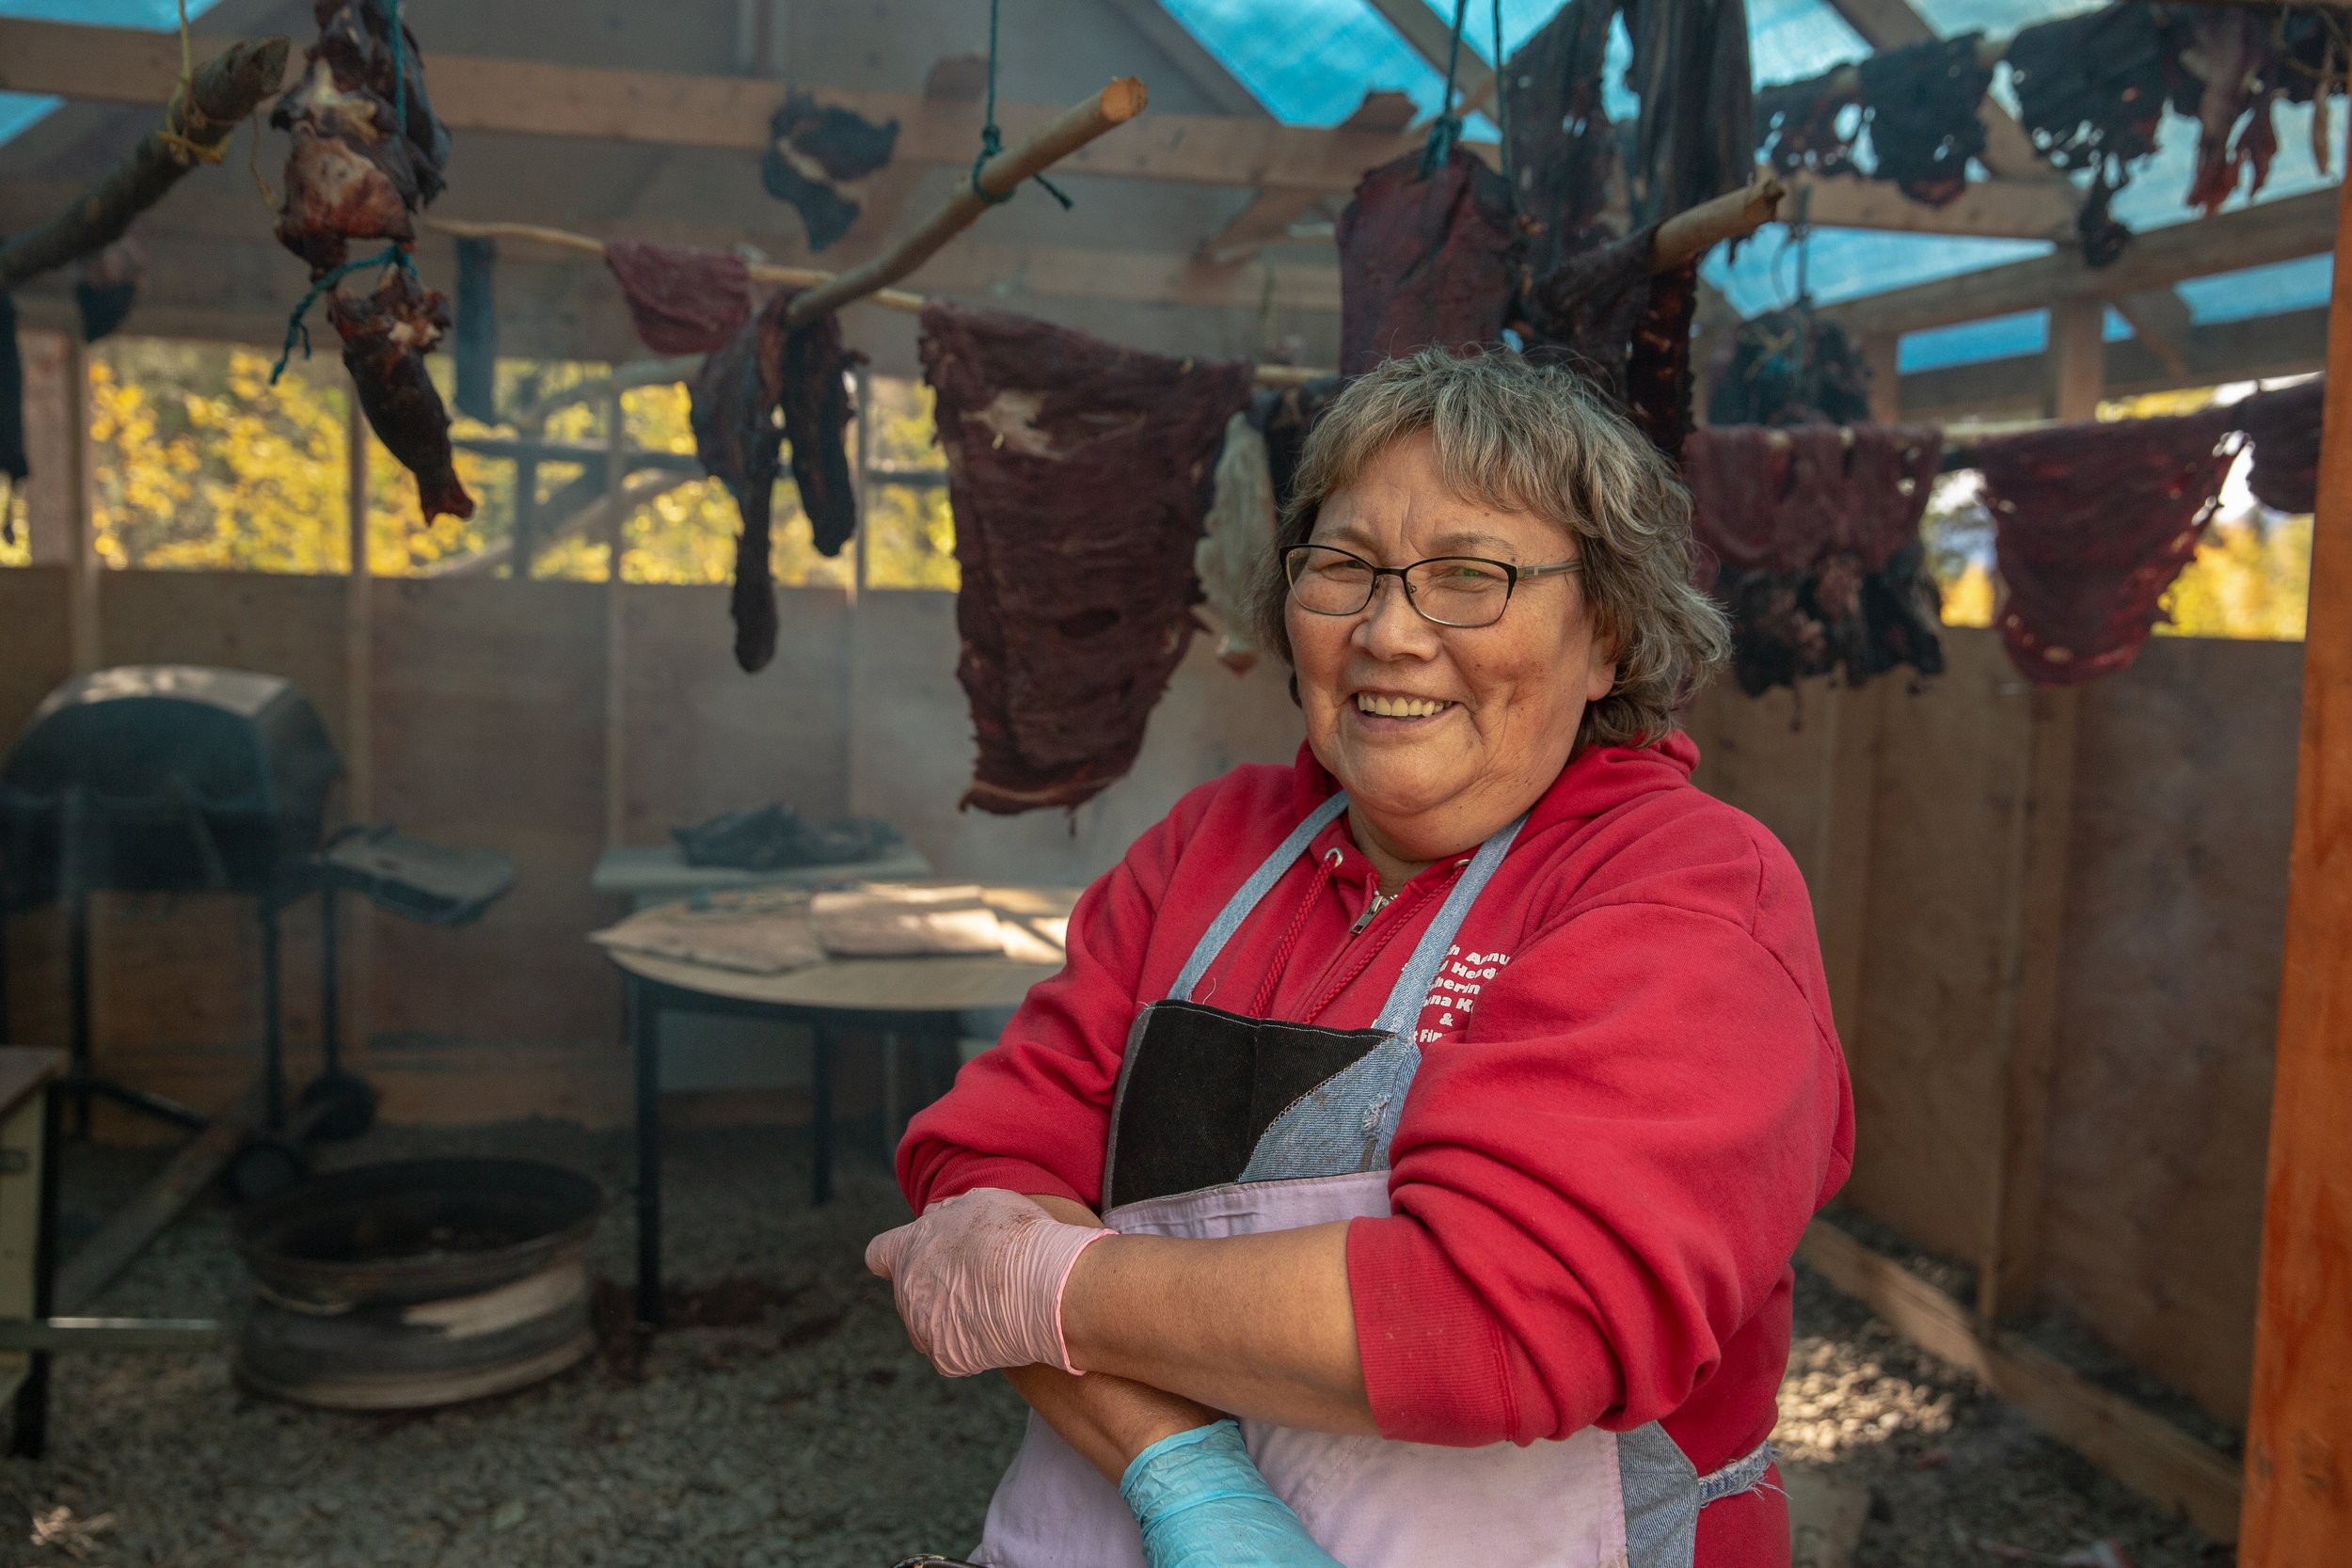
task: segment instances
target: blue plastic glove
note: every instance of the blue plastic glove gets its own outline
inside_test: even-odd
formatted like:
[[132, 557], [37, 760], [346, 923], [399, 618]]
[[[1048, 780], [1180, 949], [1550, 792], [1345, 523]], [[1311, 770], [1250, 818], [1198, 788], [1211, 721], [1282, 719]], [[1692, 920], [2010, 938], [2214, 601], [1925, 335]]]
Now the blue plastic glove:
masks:
[[1145, 1560], [1150, 1568], [1342, 1568], [1313, 1541], [1295, 1513], [1271, 1491], [1250, 1458], [1236, 1421], [1226, 1419], [1164, 1438], [1138, 1454], [1123, 1474], [1120, 1490], [1140, 1525]]

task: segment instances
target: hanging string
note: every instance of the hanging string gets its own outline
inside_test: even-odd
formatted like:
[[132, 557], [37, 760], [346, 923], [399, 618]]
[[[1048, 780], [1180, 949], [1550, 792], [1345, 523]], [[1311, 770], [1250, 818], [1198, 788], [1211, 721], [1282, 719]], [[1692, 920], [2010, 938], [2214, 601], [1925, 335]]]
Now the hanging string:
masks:
[[218, 164], [227, 152], [227, 138], [208, 144], [195, 141], [189, 133], [211, 129], [213, 122], [196, 106], [193, 98], [194, 78], [190, 32], [185, 0], [178, 0], [181, 71], [157, 138], [183, 167], [199, 163]]
[[[995, 118], [998, 46], [999, 0], [991, 0], [986, 82], [986, 102], [980, 149], [972, 167], [970, 182], [974, 193], [990, 205], [999, 205], [1010, 200], [1015, 193], [991, 194], [980, 182], [980, 172], [988, 161], [1003, 151], [1003, 139]], [[1033, 176], [1035, 182], [1049, 193], [1066, 212], [1074, 206], [1072, 199], [1041, 173]]]
[[1463, 118], [1454, 112], [1455, 83], [1468, 0], [1456, 0], [1440, 111], [1432, 122], [1422, 155], [1420, 173], [1422, 179], [1428, 179], [1447, 162], [1463, 128]]
[[1492, 55], [1497, 119], [1501, 136], [1500, 151], [1502, 174], [1515, 202], [1518, 199], [1518, 185], [1513, 167], [1510, 125], [1510, 85], [1505, 77], [1505, 63], [1501, 0], [1491, 0]]
[[[415, 263], [402, 242], [395, 240], [376, 254], [345, 262], [319, 275], [291, 312], [281, 352], [269, 379], [275, 386], [298, 344], [306, 359], [310, 356], [311, 346], [305, 317], [313, 304], [347, 276], [373, 267], [397, 268], [414, 275]], [[391, 57], [394, 78], [395, 134], [406, 137], [406, 117], [405, 29], [400, 15], [401, 0], [387, 0]]]

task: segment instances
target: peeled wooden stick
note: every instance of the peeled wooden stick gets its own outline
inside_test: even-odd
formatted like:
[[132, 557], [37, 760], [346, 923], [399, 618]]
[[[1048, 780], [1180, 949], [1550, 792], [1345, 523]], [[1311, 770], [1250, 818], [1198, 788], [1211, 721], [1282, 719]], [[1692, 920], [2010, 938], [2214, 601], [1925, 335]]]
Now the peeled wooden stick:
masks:
[[104, 179], [49, 223], [18, 235], [0, 247], [0, 290], [6, 290], [100, 249], [120, 237], [139, 213], [155, 204], [199, 158], [216, 162], [219, 149], [262, 99], [279, 89], [292, 44], [285, 36], [238, 41], [193, 71], [185, 92], [175, 95], [161, 124], [147, 134]]
[[1116, 79], [1096, 96], [1069, 109], [1026, 142], [991, 157], [968, 178], [956, 195], [922, 226], [883, 254], [795, 297], [786, 311], [787, 325], [795, 328], [910, 275], [988, 209], [1014, 192], [1020, 184], [1142, 111], [1149, 96], [1142, 81], [1132, 77]]
[[1775, 218], [1779, 202], [1788, 192], [1779, 178], [1766, 175], [1740, 189], [1724, 194], [1668, 218], [1660, 225], [1653, 243], [1652, 264], [1655, 271], [1665, 272], [1706, 254], [1717, 244], [1728, 239], [1744, 238]]
[[[505, 222], [481, 222], [428, 216], [422, 220], [426, 229], [458, 238], [485, 238], [533, 242], [599, 256], [605, 254], [606, 243], [589, 235], [539, 225]], [[753, 281], [813, 289], [834, 280], [835, 275], [818, 269], [785, 266], [765, 262], [750, 262], [747, 269]], [[922, 296], [899, 291], [882, 289], [864, 296], [876, 305], [910, 313], [919, 313], [925, 302]]]

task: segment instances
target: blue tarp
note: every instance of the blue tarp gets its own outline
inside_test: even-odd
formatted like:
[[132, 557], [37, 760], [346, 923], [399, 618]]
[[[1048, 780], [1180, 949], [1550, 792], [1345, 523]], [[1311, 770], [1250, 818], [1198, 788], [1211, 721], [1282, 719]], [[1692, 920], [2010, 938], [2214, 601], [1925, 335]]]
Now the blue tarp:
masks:
[[[0, 0], [0, 17], [157, 30], [178, 28], [177, 0]], [[54, 97], [0, 91], [0, 143], [5, 143], [56, 108], [61, 101]], [[211, 8], [215, 0], [188, 0], [187, 12], [192, 20]]]

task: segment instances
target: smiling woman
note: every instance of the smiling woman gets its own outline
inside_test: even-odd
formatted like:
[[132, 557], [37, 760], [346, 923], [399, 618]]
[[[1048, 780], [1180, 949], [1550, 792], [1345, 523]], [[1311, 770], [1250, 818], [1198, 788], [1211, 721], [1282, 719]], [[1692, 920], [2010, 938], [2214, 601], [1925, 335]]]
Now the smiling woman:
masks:
[[978, 1560], [1000, 1567], [1401, 1568], [1473, 1561], [1500, 1568], [1741, 1568], [1788, 1562], [1789, 1528], [1766, 1444], [1788, 1342], [1792, 1250], [1851, 1165], [1851, 1107], [1804, 890], [1785, 850], [1757, 824], [1690, 785], [1696, 754], [1674, 714], [1725, 650], [1722, 612], [1690, 586], [1689, 499], [1661, 458], [1569, 374], [1513, 356], [1427, 354], [1378, 367], [1340, 394], [1310, 437], [1261, 597], [1263, 641], [1292, 661], [1306, 741], [1293, 768], [1245, 767], [1191, 793], [1078, 903], [1063, 973], [1035, 989], [1004, 1035], [907, 1133], [899, 1178], [920, 1218], [871, 1243], [914, 1343], [950, 1376], [1005, 1368], [1034, 1413], [1026, 1442], [993, 1502]]

